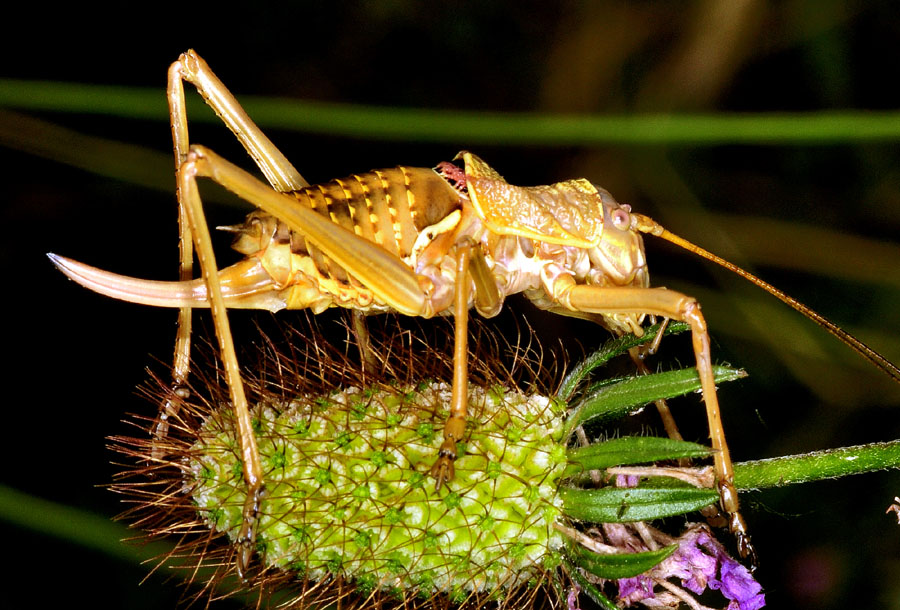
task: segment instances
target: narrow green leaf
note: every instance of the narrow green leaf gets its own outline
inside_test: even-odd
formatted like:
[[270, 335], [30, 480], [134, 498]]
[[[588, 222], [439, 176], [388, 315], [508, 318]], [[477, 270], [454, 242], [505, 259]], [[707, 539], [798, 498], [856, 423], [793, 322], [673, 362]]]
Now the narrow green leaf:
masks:
[[[566, 427], [567, 434], [589, 420], [599, 423], [615, 420], [639, 410], [649, 403], [659, 399], [667, 399], [686, 394], [700, 389], [700, 381], [696, 369], [692, 367], [683, 369], [630, 378], [621, 382], [601, 388], [582, 402], [569, 417]], [[747, 376], [744, 371], [722, 366], [713, 366], [716, 384]]]
[[588, 470], [602, 469], [614, 466], [688, 458], [706, 457], [711, 453], [711, 449], [703, 445], [674, 439], [654, 437], [624, 437], [568, 450], [567, 455], [570, 464], [563, 476], [572, 476]]
[[643, 573], [651, 569], [669, 556], [678, 548], [677, 543], [654, 551], [605, 555], [596, 553], [577, 545], [573, 544], [569, 550], [574, 564], [601, 578], [608, 579], [614, 579], [629, 578]]
[[[841, 111], [794, 113], [593, 115], [587, 114], [554, 115], [545, 113], [479, 112], [331, 103], [238, 94], [242, 105], [257, 124], [264, 128], [277, 128], [312, 133], [423, 142], [562, 145], [622, 144], [643, 145], [689, 143], [693, 145], [800, 143], [812, 144], [890, 140], [900, 139], [900, 112]], [[0, 106], [37, 110], [99, 114], [132, 118], [166, 120], [165, 97], [159, 88], [124, 87], [47, 81], [0, 79]], [[212, 112], [197, 113], [191, 108], [192, 120], [215, 121]]]
[[592, 583], [586, 579], [579, 569], [574, 569], [574, 564], [570, 564], [569, 574], [575, 582], [590, 598], [593, 601], [604, 610], [621, 610], [611, 601]]
[[714, 489], [701, 489], [690, 487], [664, 488], [622, 488], [580, 489], [563, 487], [560, 491], [564, 504], [563, 511], [569, 518], [592, 522], [613, 523], [644, 521], [691, 512], [718, 501], [718, 495]]
[[0, 109], [0, 145], [55, 161], [118, 180], [169, 193], [173, 191], [173, 164], [172, 155], [109, 139], [86, 135], [33, 117]]
[[[593, 371], [615, 357], [625, 353], [631, 348], [653, 341], [660, 328], [661, 324], [656, 324], [646, 329], [643, 335], [639, 337], [633, 334], [627, 335], [610, 340], [575, 366], [564, 378], [557, 393], [557, 397], [563, 400], [568, 400], [574, 393], [579, 384]], [[687, 323], [671, 321], [664, 330], [664, 335], [674, 335], [685, 331], [690, 328]]]

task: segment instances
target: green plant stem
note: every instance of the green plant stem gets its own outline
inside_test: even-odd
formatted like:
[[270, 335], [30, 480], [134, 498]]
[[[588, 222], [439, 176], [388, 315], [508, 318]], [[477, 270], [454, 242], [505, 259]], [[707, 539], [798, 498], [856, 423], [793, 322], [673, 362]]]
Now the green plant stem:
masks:
[[136, 532], [106, 517], [30, 495], [0, 484], [0, 519], [22, 528], [38, 532], [47, 536], [67, 541], [123, 560], [139, 563], [171, 551], [172, 546], [166, 543], [156, 542], [146, 545], [132, 545], [122, 544], [122, 540], [138, 536]]
[[[341, 104], [240, 95], [241, 104], [261, 127], [348, 136], [423, 142], [466, 142], [472, 144], [517, 145], [530, 144], [553, 145], [626, 144], [630, 145], [689, 144], [695, 145], [800, 143], [819, 144], [900, 139], [900, 112], [831, 111], [826, 112], [746, 114], [644, 115], [599, 116], [593, 115], [552, 115], [533, 113], [469, 112]], [[159, 120], [166, 119], [165, 97], [160, 89], [121, 87], [56, 82], [0, 79], [0, 105], [32, 110], [82, 113]], [[200, 112], [195, 99], [191, 111], [193, 120], [216, 121], [212, 111]]]
[[172, 193], [174, 182], [172, 178], [173, 166], [173, 156], [139, 146], [106, 138], [91, 136], [30, 116], [6, 110], [0, 109], [0, 145], [88, 171], [96, 174], [167, 193]]
[[[26, 530], [75, 544], [136, 565], [161, 562], [161, 567], [172, 568], [181, 565], [181, 559], [171, 557], [175, 547], [172, 543], [160, 540], [146, 541], [140, 532], [126, 527], [106, 516], [43, 499], [0, 484], [0, 521], [4, 521]], [[210, 580], [216, 570], [215, 566], [201, 566], [193, 573], [188, 573], [195, 582], [204, 582]], [[218, 586], [217, 590], [230, 593], [237, 585], [230, 576]], [[250, 604], [255, 600], [252, 593], [237, 593], [238, 597]], [[275, 601], [286, 601], [290, 598], [283, 593], [276, 593]], [[136, 540], [135, 544], [129, 544], [129, 540]]]
[[828, 479], [880, 470], [900, 468], [900, 441], [892, 441], [813, 452], [806, 454], [766, 459], [735, 464], [735, 485], [742, 490], [760, 489]]
[[[821, 451], [805, 454], [739, 463], [734, 464], [735, 486], [742, 492], [835, 478], [893, 468], [900, 468], [900, 440]], [[562, 488], [561, 492], [565, 503], [564, 513], [577, 519], [611, 522], [645, 520], [694, 510], [718, 501], [718, 495], [713, 489], [697, 489], [690, 487], [659, 489], [639, 487], [635, 489], [605, 487], [601, 489]]]

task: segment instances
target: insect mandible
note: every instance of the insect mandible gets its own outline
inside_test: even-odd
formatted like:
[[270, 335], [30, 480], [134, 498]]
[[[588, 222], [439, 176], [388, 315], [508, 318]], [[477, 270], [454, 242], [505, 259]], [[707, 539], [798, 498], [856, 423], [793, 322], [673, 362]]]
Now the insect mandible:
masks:
[[[467, 317], [472, 306], [484, 317], [497, 315], [506, 296], [522, 292], [540, 308], [596, 321], [615, 333], [641, 332], [645, 316], [688, 322], [714, 451], [714, 468], [722, 507], [743, 557], [754, 554], [738, 500], [714, 382], [708, 328], [696, 299], [673, 290], [650, 287], [641, 234], [648, 233], [665, 239], [738, 273], [820, 324], [899, 382], [899, 368], [829, 321], [762, 280], [675, 235], [583, 178], [537, 187], [512, 186], [475, 154], [461, 152], [462, 167], [444, 162], [435, 169], [401, 167], [379, 170], [311, 186], [258, 128], [200, 56], [188, 50], [169, 68], [167, 91], [174, 148], [179, 209], [181, 279], [177, 282], [155, 282], [118, 276], [50, 253], [51, 260], [71, 279], [99, 293], [132, 302], [180, 309], [175, 352], [173, 398], [163, 406], [155, 435], [166, 436], [166, 419], [176, 412], [188, 378], [192, 307], [211, 307], [238, 429], [244, 477], [248, 490], [238, 542], [238, 571], [245, 575], [255, 548], [257, 515], [265, 494], [265, 483], [227, 315], [227, 308], [282, 309], [345, 307], [354, 311], [354, 323], [365, 355], [363, 314], [392, 311], [411, 316], [453, 315], [455, 320], [454, 368], [450, 414], [444, 429], [444, 440], [431, 472], [438, 487], [453, 480], [458, 441], [463, 437], [467, 407]], [[198, 177], [210, 178], [259, 208], [240, 226], [229, 228], [237, 234], [234, 246], [246, 258], [222, 271], [217, 267], [196, 181]], [[268, 186], [203, 146], [189, 144], [183, 82], [191, 82], [246, 149], [268, 181]], [[195, 246], [202, 278], [191, 278]]]

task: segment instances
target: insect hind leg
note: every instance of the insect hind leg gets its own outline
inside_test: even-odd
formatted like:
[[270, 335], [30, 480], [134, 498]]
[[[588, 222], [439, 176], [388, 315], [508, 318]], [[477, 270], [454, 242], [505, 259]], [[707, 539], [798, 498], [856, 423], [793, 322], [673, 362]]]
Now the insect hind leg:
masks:
[[[184, 81], [194, 85], [200, 95], [236, 136], [273, 187], [280, 192], [295, 191], [309, 184], [250, 118], [235, 98], [199, 55], [191, 49], [182, 54], [169, 68], [167, 91], [176, 172], [185, 161], [190, 151], [190, 144], [184, 90]], [[172, 394], [162, 407], [154, 432], [153, 457], [159, 459], [163, 457], [162, 443], [168, 432], [168, 420], [178, 413], [181, 402], [188, 397], [187, 381], [190, 365], [191, 308], [184, 307], [179, 310], [175, 347]], [[179, 280], [184, 281], [193, 279], [193, 239], [182, 196], [179, 192]]]
[[177, 170], [178, 195], [180, 204], [185, 214], [186, 224], [193, 239], [204, 282], [207, 288], [214, 325], [236, 421], [246, 494], [241, 528], [237, 539], [238, 555], [237, 567], [240, 577], [244, 578], [254, 551], [260, 505], [265, 492], [261, 463], [235, 349], [209, 231], [196, 183], [198, 172], [196, 153], [189, 153]]
[[[296, 190], [309, 184], [249, 117], [234, 97], [199, 55], [190, 49], [169, 67], [167, 91], [177, 182], [177, 197], [179, 204], [179, 280], [184, 281], [193, 279], [193, 246], [195, 241], [210, 297], [214, 320], [240, 429], [242, 454], [249, 491], [239, 543], [241, 547], [238, 568], [243, 573], [249, 562], [255, 537], [256, 517], [263, 491], [260, 465], [254, 439], [249, 428], [249, 417], [226, 313], [217, 276], [208, 231], [194, 180], [195, 173], [188, 161], [190, 146], [183, 82], [190, 82], [239, 140], [275, 189], [284, 192]], [[190, 341], [193, 312], [189, 306], [179, 309], [174, 356], [172, 392], [161, 408], [153, 433], [153, 459], [163, 459], [170, 418], [177, 414], [183, 401], [190, 397], [187, 385], [190, 368]]]
[[176, 151], [177, 164], [183, 161], [190, 147], [187, 135], [187, 122], [183, 91], [183, 80], [193, 84], [206, 103], [211, 107], [241, 143], [274, 189], [280, 192], [291, 192], [310, 185], [250, 118], [233, 95], [197, 53], [191, 49], [182, 54], [169, 70], [169, 95], [170, 117]]
[[[177, 414], [183, 401], [190, 397], [187, 382], [190, 370], [190, 354], [192, 322], [192, 309], [188, 307], [180, 307], [178, 316], [174, 355], [172, 388], [170, 395], [161, 407], [153, 432], [152, 458], [156, 460], [162, 459], [165, 455], [164, 441], [167, 436], [169, 428], [169, 420]], [[180, 60], [171, 65], [168, 72], [167, 97], [169, 104], [170, 124], [173, 142], [176, 173], [186, 159], [189, 149], [189, 141], [182, 75], [182, 66]], [[177, 194], [178, 203], [179, 251], [179, 281], [187, 281], [193, 279], [193, 239], [189, 220], [180, 190]]]

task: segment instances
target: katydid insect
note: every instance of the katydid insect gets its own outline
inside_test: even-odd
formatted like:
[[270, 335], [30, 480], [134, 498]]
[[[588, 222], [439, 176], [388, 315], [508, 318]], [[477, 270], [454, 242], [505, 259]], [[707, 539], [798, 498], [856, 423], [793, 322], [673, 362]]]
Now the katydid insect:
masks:
[[[696, 299], [669, 289], [650, 287], [642, 240], [644, 232], [661, 237], [736, 272], [820, 324], [899, 382], [900, 368], [826, 319], [767, 283], [675, 235], [582, 178], [534, 188], [513, 186], [473, 153], [459, 153], [462, 167], [442, 162], [435, 170], [405, 167], [377, 170], [311, 187], [246, 114], [229, 91], [195, 52], [187, 51], [170, 67], [167, 90], [174, 146], [179, 207], [181, 281], [155, 282], [122, 277], [52, 254], [51, 259], [70, 278], [99, 293], [136, 303], [180, 308], [174, 367], [174, 398], [163, 406], [156, 435], [166, 435], [166, 419], [176, 411], [188, 376], [192, 307], [211, 307], [240, 438], [243, 473], [248, 490], [239, 540], [238, 571], [245, 574], [255, 548], [257, 513], [265, 495], [265, 484], [227, 315], [227, 308], [310, 309], [317, 313], [334, 305], [351, 309], [365, 356], [363, 314], [392, 311], [411, 316], [453, 315], [455, 320], [454, 367], [450, 415], [444, 429], [444, 440], [431, 472], [438, 488], [453, 481], [457, 442], [463, 435], [467, 410], [467, 316], [471, 307], [487, 318], [498, 313], [506, 296], [522, 292], [542, 309], [595, 321], [617, 334], [640, 333], [647, 316], [686, 321], [692, 329], [693, 348], [708, 418], [720, 502], [743, 557], [754, 554], [733, 483], [733, 470], [716, 396], [707, 326]], [[241, 262], [221, 270], [216, 264], [196, 178], [210, 178], [259, 208], [234, 230], [236, 249], [246, 256]], [[183, 81], [191, 83], [236, 136], [268, 180], [268, 186], [203, 146], [189, 144]], [[196, 247], [203, 278], [192, 279], [193, 247]]]

